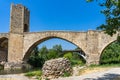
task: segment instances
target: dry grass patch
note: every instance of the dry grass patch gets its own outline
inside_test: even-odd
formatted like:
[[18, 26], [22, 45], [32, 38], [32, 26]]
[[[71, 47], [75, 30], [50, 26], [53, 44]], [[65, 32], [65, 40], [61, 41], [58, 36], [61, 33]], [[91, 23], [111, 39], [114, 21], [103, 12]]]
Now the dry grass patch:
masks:
[[86, 67], [80, 70], [79, 71], [79, 75], [90, 74], [88, 73], [100, 72], [105, 71], [110, 69], [110, 67]]

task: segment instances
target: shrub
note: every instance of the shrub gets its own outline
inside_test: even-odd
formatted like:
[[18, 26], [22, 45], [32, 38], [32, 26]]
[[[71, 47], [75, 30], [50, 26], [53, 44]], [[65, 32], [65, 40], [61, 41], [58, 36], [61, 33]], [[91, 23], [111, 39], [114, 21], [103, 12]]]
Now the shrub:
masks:
[[69, 52], [65, 54], [64, 55], [63, 57], [68, 59], [71, 60], [72, 60], [72, 54], [73, 53]]
[[71, 76], [71, 73], [65, 72], [64, 73], [62, 76], [63, 77], [67, 77]]
[[44, 58], [37, 56], [31, 56], [28, 61], [28, 63], [34, 67], [38, 67], [42, 68], [43, 65], [45, 61]]
[[79, 65], [83, 65], [84, 64], [81, 60], [77, 60], [73, 59], [71, 61], [70, 59], [72, 66]]

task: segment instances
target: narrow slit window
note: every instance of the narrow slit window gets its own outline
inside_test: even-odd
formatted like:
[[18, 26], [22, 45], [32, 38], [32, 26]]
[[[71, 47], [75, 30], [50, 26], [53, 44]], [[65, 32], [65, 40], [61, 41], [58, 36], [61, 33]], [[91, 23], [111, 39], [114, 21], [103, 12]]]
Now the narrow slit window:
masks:
[[26, 24], [24, 24], [24, 32], [28, 32], [28, 25]]

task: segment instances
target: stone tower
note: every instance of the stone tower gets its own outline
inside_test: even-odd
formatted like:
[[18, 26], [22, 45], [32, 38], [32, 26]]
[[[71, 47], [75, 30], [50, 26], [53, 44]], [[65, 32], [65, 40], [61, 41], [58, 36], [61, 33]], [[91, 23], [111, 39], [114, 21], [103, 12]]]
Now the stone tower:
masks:
[[20, 4], [14, 5], [12, 3], [11, 7], [11, 11], [10, 22], [10, 32], [13, 33], [19, 33], [28, 32], [29, 30], [29, 14], [30, 14], [29, 10]]
[[22, 61], [21, 56], [23, 56], [24, 39], [24, 32], [29, 32], [29, 17], [30, 13], [29, 10], [20, 4], [15, 5], [13, 4], [12, 3], [11, 7], [10, 26], [9, 40], [8, 47], [9, 45], [8, 51], [9, 55], [8, 53], [8, 62], [18, 62]]

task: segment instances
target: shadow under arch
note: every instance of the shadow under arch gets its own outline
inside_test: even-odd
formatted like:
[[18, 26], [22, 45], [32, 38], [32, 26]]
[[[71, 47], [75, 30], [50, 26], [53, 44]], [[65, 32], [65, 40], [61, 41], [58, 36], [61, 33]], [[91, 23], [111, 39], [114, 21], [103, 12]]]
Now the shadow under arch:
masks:
[[115, 40], [109, 43], [109, 44], [105, 46], [100, 55], [99, 63], [101, 64], [101, 60], [102, 60], [103, 53], [107, 47], [108, 47], [114, 43], [118, 42], [116, 41], [118, 40]]
[[[81, 48], [72, 42], [63, 38], [51, 36], [47, 37], [46, 37], [37, 41], [31, 46], [29, 48], [25, 54], [23, 60], [23, 61], [27, 61], [27, 60], [30, 56], [32, 54], [30, 54], [35, 47], [37, 47], [37, 45], [38, 45], [45, 41], [55, 38], [63, 40], [68, 42], [76, 46], [82, 50], [84, 52]], [[86, 57], [86, 54], [82, 54], [85, 55]], [[85, 59], [85, 61], [86, 61], [86, 60]]]
[[4, 37], [0, 38], [0, 62], [3, 61], [7, 61], [8, 53], [8, 38]]

